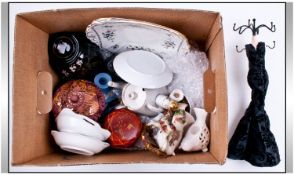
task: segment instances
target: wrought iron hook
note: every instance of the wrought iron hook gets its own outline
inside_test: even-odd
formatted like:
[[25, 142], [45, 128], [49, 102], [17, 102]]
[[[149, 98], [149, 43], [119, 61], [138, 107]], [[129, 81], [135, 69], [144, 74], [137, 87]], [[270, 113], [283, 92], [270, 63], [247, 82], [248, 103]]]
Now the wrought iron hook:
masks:
[[246, 48], [242, 48], [241, 50], [238, 50], [238, 46], [236, 44], [236, 51], [239, 53], [243, 52], [245, 49]]
[[268, 45], [265, 46], [268, 47], [270, 49], [274, 49], [275, 47], [275, 41], [273, 41], [273, 46], [271, 47]]
[[[243, 52], [245, 49], [246, 48], [242, 48], [241, 50], [239, 50], [237, 44], [236, 46], [236, 51], [239, 53]], [[268, 45], [265, 46], [268, 47], [270, 49], [274, 49], [275, 47], [275, 41], [273, 41], [273, 46], [272, 47]]]
[[254, 18], [251, 20], [253, 21], [251, 24], [250, 19], [248, 19], [248, 23], [247, 25], [243, 25], [237, 28], [236, 27], [236, 23], [234, 23], [233, 28], [234, 31], [239, 31], [237, 32], [241, 35], [246, 29], [250, 29], [251, 30], [253, 35], [255, 35], [259, 34], [259, 29], [263, 27], [264, 27], [271, 31], [271, 32], [275, 32], [276, 30], [276, 28], [274, 24], [272, 23], [274, 22], [269, 23], [271, 24], [271, 27], [266, 26], [268, 25], [262, 24], [258, 26], [256, 26], [256, 19]]
[[246, 29], [250, 29], [252, 32], [253, 28], [252, 30], [252, 24], [250, 23], [250, 19], [248, 19], [248, 25], [243, 25], [237, 28], [236, 27], [236, 23], [234, 23], [233, 30], [235, 31], [239, 31], [237, 32], [241, 35]]

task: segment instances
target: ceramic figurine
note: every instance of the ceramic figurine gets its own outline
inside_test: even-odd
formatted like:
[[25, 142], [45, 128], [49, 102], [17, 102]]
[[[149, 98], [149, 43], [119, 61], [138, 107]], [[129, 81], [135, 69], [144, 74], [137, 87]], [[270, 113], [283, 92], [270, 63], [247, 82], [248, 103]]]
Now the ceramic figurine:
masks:
[[185, 106], [182, 107], [184, 108], [178, 108], [177, 110], [173, 111], [169, 110], [164, 113], [165, 114], [160, 114], [149, 122], [146, 126], [151, 126], [151, 127], [155, 133], [153, 137], [157, 144], [159, 148], [159, 150], [167, 155], [175, 155], [175, 150], [178, 146], [179, 145], [183, 135], [185, 127], [186, 126], [194, 122], [193, 116], [192, 119], [191, 119], [189, 114], [184, 110]]
[[79, 114], [84, 115], [96, 121], [98, 120], [105, 108], [105, 99], [103, 94], [100, 89], [96, 87], [94, 83], [84, 80], [73, 80], [67, 82], [57, 89], [53, 97], [53, 103], [52, 112], [56, 118], [63, 108], [68, 108]]
[[204, 109], [198, 108], [194, 108], [194, 112], [195, 112], [197, 118], [195, 122], [190, 126], [183, 139], [179, 148], [185, 151], [197, 151], [202, 150], [203, 152], [207, 152], [208, 150], [207, 145], [208, 147], [210, 136], [209, 130], [206, 124], [207, 113]]
[[177, 107], [179, 107], [177, 102], [173, 100], [171, 100], [168, 96], [162, 95], [158, 95], [156, 98], [156, 104], [162, 108], [165, 109], [169, 109], [174, 111], [175, 110], [179, 108]]
[[88, 40], [84, 32], [61, 32], [57, 33], [50, 34], [48, 44], [49, 62], [52, 68], [59, 76], [63, 80], [79, 79], [83, 79], [92, 80], [97, 73], [104, 70], [104, 66], [103, 59], [102, 55], [101, 55], [99, 47]]
[[117, 109], [108, 114], [104, 122], [104, 123], [103, 127], [111, 132], [111, 135], [108, 140], [112, 148], [127, 148], [133, 145], [136, 141], [140, 135], [142, 128], [142, 124], [140, 119], [138, 115], [135, 113], [127, 109]]

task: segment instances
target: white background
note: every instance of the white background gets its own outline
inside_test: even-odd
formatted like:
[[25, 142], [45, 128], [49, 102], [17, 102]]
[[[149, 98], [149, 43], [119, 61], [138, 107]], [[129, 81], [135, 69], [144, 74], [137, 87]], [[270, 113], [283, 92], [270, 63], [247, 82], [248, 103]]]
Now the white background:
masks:
[[[58, 167], [10, 167], [10, 171], [48, 171], [52, 172], [56, 171], [61, 172], [61, 171], [78, 172], [78, 171], [91, 172], [123, 171], [146, 172], [150, 171], [155, 172], [167, 171], [170, 172], [182, 172], [186, 171], [199, 172], [281, 172], [285, 171], [285, 10], [285, 4], [277, 3], [154, 3], [74, 3], [30, 3], [26, 4], [20, 3], [10, 4], [10, 18], [9, 23], [10, 31], [10, 64], [13, 60], [13, 49], [15, 17], [16, 13], [45, 10], [71, 8], [102, 7], [142, 7], [165, 8], [178, 8], [207, 10], [220, 12], [223, 18], [223, 22], [225, 41], [225, 51], [227, 74], [228, 96], [228, 117], [229, 137], [230, 139], [240, 119], [243, 115], [250, 101], [251, 91], [247, 83], [248, 61], [245, 52], [241, 53], [236, 53], [235, 46], [238, 45], [241, 49], [246, 44], [251, 42], [251, 32], [247, 31], [244, 34], [240, 35], [232, 30], [233, 25], [236, 21], [237, 26], [247, 24], [248, 19], [257, 18], [257, 25], [263, 23], [269, 25], [272, 20], [276, 26], [277, 32], [273, 33], [265, 29], [260, 29], [259, 39], [272, 47], [272, 41], [276, 40], [276, 48], [273, 50], [267, 49], [266, 54], [266, 66], [269, 76], [269, 85], [265, 103], [265, 108], [270, 119], [271, 123], [271, 130], [275, 136], [278, 145], [281, 158], [281, 162], [276, 167], [266, 167], [262, 168], [253, 166], [246, 161], [242, 161], [227, 159], [225, 165], [187, 164], [149, 164], [95, 165], [82, 166]], [[12, 71], [12, 63], [9, 70]], [[10, 87], [12, 87], [11, 80], [10, 78]], [[10, 107], [10, 114], [12, 114], [11, 109]]]

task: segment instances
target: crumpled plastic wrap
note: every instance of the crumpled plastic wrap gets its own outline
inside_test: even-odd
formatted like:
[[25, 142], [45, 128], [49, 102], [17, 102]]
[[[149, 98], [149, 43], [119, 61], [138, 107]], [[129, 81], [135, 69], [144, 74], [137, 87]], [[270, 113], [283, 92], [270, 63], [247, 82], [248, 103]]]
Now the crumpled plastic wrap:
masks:
[[203, 93], [203, 74], [208, 69], [209, 63], [205, 52], [200, 51], [194, 48], [192, 48], [190, 52], [180, 57], [167, 58], [163, 58], [167, 65], [171, 70], [174, 74], [173, 80], [168, 86], [168, 91], [170, 92], [175, 89], [181, 89], [186, 97], [191, 109], [195, 107], [202, 108], [204, 107]]

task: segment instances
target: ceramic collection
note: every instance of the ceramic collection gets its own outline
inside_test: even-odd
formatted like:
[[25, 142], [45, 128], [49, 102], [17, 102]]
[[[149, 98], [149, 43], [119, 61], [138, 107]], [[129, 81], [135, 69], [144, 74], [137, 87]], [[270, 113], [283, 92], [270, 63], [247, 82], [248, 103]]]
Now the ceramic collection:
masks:
[[[52, 136], [61, 149], [73, 153], [85, 155], [93, 155], [99, 153], [105, 149], [118, 149], [128, 151], [144, 149], [155, 153], [160, 156], [175, 156], [178, 150], [187, 151], [207, 151], [210, 137], [206, 121], [207, 114], [204, 109], [196, 108], [189, 93], [186, 93], [190, 86], [179, 80], [179, 75], [173, 66], [178, 67], [182, 65], [173, 65], [174, 60], [181, 59], [190, 53], [191, 48], [186, 37], [182, 34], [172, 29], [152, 23], [137, 20], [117, 18], [99, 18], [88, 25], [83, 36], [87, 38], [86, 42], [76, 33], [67, 33], [67, 32], [52, 34], [49, 43], [49, 54], [52, 67], [60, 77], [62, 83], [57, 87], [53, 97], [53, 107], [52, 111], [58, 131], [51, 131]], [[70, 69], [77, 61], [81, 62], [80, 68], [75, 65], [74, 72]], [[71, 70], [69, 74], [65, 74], [63, 70]], [[175, 88], [171, 88], [171, 83]]]

